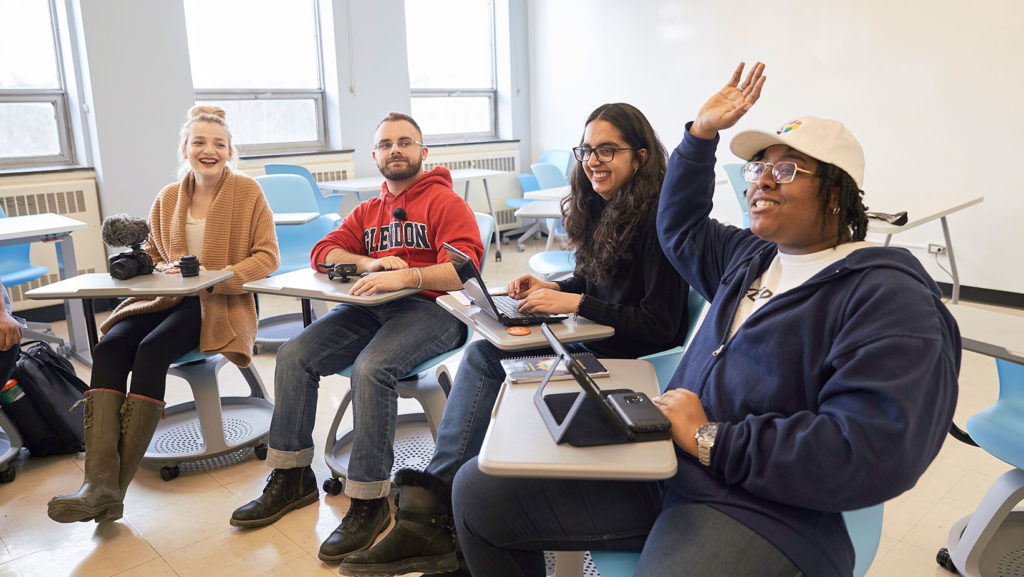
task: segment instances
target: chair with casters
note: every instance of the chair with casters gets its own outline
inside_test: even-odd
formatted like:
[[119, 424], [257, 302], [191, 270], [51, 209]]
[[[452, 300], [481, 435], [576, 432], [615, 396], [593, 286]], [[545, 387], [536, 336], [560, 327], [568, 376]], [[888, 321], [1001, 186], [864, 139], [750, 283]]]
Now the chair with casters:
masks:
[[1024, 575], [1024, 507], [1017, 507], [1024, 498], [1024, 386], [1024, 365], [998, 358], [996, 362], [999, 384], [998, 398], [995, 403], [972, 416], [966, 422], [966, 430], [977, 446], [999, 459], [1014, 467], [996, 480], [985, 495], [974, 513], [961, 519], [952, 526], [947, 537], [947, 548], [940, 550], [936, 560], [946, 569], [968, 577], [1000, 577], [1012, 575]]
[[[31, 243], [24, 243], [14, 245], [0, 246], [0, 280], [5, 288], [10, 288], [30, 282], [42, 277], [50, 271], [47, 267], [32, 264], [30, 258]], [[66, 356], [70, 354], [70, 349], [61, 338], [54, 335], [49, 324], [29, 321], [22, 335], [23, 340], [41, 340], [53, 344], [61, 354]], [[0, 205], [0, 219], [8, 217]]]
[[[442, 362], [460, 352], [472, 340], [473, 330], [468, 328], [465, 341], [457, 347], [420, 363], [398, 380], [396, 391], [401, 398], [416, 399], [423, 409], [422, 413], [401, 414], [397, 415], [394, 442], [394, 462], [391, 474], [402, 468], [410, 467], [422, 469], [432, 457], [437, 431], [452, 384], [451, 374]], [[328, 431], [324, 456], [333, 476], [323, 482], [323, 490], [330, 495], [337, 495], [342, 492], [351, 453], [351, 446], [355, 432], [351, 428], [339, 435], [339, 427], [352, 401], [351, 387], [344, 396]], [[481, 272], [487, 260], [494, 223], [493, 218], [489, 214], [475, 213], [485, 251], [480, 263]], [[349, 365], [338, 374], [350, 378], [353, 366]]]
[[[338, 216], [334, 214], [321, 214], [316, 219], [303, 224], [284, 224], [275, 226], [281, 263], [271, 276], [310, 267], [310, 253], [313, 245], [335, 228]], [[304, 178], [294, 174], [276, 174], [256, 177], [273, 212], [320, 212], [313, 192]], [[303, 327], [301, 312], [297, 311], [260, 319], [257, 339], [255, 344], [257, 349], [275, 349], [300, 333]], [[324, 314], [328, 307], [318, 300], [313, 308], [316, 316]]]
[[736, 163], [722, 164], [731, 186], [736, 197], [741, 211], [743, 226], [745, 228], [749, 228], [749, 217], [748, 206], [746, 200], [746, 192], [750, 184], [745, 182], [743, 172], [744, 164]]
[[206, 460], [227, 455], [253, 446], [255, 455], [260, 460], [266, 459], [268, 436], [273, 410], [273, 405], [259, 375], [252, 365], [239, 369], [250, 389], [250, 397], [220, 397], [217, 379], [218, 370], [229, 361], [221, 354], [209, 354], [194, 350], [175, 361], [168, 370], [168, 374], [186, 380], [192, 389], [194, 400], [165, 407], [165, 418], [160, 421], [142, 461], [160, 466], [160, 475], [165, 482], [180, 476], [180, 463]]
[[528, 263], [531, 269], [545, 280], [552, 280], [571, 273], [575, 270], [575, 260], [573, 251], [543, 251], [530, 256]]
[[341, 220], [340, 211], [340, 204], [344, 197], [345, 193], [333, 193], [324, 195], [310, 170], [301, 165], [269, 163], [264, 166], [266, 175], [289, 174], [302, 176], [309, 184], [318, 204], [318, 210], [321, 214], [334, 217], [336, 226]]
[[[514, 230], [504, 233], [503, 237], [515, 236], [518, 235], [517, 242], [517, 251], [522, 252], [525, 250], [525, 241], [534, 236], [540, 236], [543, 232], [543, 219], [526, 219], [520, 227]], [[529, 192], [540, 188], [535, 175], [528, 173], [516, 174], [523, 192]], [[534, 200], [523, 197], [518, 197], [505, 200], [505, 205], [516, 211]], [[526, 220], [532, 220], [532, 223], [527, 223]]]
[[536, 177], [540, 189], [545, 189], [563, 187], [568, 185], [568, 181], [564, 169], [550, 163], [538, 162], [531, 165], [531, 171]]
[[552, 164], [559, 168], [567, 180], [574, 157], [570, 149], [551, 149], [543, 153], [538, 162]]

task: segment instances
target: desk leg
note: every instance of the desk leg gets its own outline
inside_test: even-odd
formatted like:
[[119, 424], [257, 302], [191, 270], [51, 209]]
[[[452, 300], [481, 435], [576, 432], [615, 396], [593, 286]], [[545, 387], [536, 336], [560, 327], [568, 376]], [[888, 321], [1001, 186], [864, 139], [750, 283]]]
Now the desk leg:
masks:
[[[501, 246], [500, 233], [498, 224], [498, 220], [495, 213], [490, 195], [486, 178], [482, 179], [489, 210], [493, 220], [493, 236], [495, 244], [495, 258], [496, 262], [501, 262]], [[466, 180], [464, 190], [464, 199], [468, 204], [470, 181]]]
[[312, 315], [311, 304], [310, 299], [306, 298], [302, 298], [301, 303], [303, 326], [308, 327], [312, 322]]
[[[91, 367], [91, 346], [86, 350], [87, 339], [86, 328], [81, 324], [81, 319], [86, 319], [86, 323], [90, 322], [84, 312], [82, 302], [77, 299], [64, 299], [64, 310], [69, 336], [71, 354]], [[57, 241], [56, 248], [59, 278], [63, 280], [71, 276], [77, 276], [77, 266], [71, 233], [67, 233], [63, 239]]]
[[883, 242], [882, 246], [885, 247], [889, 247], [892, 236], [891, 234], [887, 234], [886, 236], [885, 234], [885, 239]]
[[942, 227], [950, 268], [951, 275], [953, 282], [951, 303], [956, 304], [959, 299], [959, 278], [952, 245], [948, 228], [947, 220], [944, 215], [940, 220]]
[[555, 233], [557, 225], [557, 220], [552, 218], [553, 219], [548, 219], [550, 222], [547, 241], [546, 242], [545, 251], [551, 251], [553, 243], [555, 237]]

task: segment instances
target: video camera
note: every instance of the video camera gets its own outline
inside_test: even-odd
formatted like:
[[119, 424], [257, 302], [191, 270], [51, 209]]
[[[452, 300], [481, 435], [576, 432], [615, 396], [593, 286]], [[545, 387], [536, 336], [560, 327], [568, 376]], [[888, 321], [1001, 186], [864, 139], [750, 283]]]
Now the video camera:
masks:
[[101, 229], [101, 237], [104, 243], [111, 247], [128, 246], [129, 250], [108, 257], [108, 263], [110, 274], [114, 279], [125, 280], [140, 275], [147, 275], [152, 273], [155, 267], [152, 258], [140, 245], [146, 241], [151, 230], [145, 219], [130, 216], [126, 214], [111, 215], [104, 220]]
[[319, 263], [316, 268], [321, 272], [327, 273], [330, 280], [334, 280], [337, 276], [341, 282], [348, 282], [350, 276], [357, 276], [357, 266], [354, 264], [343, 263], [339, 264], [333, 264]]

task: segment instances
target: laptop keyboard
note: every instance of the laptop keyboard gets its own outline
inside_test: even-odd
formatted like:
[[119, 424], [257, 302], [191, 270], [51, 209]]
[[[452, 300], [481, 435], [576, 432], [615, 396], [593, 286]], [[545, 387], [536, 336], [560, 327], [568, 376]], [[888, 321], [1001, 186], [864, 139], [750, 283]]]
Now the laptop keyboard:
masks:
[[493, 302], [500, 313], [505, 316], [512, 319], [535, 318], [545, 318], [551, 316], [547, 313], [525, 313], [518, 310], [517, 308], [520, 301], [507, 296], [498, 295], [492, 297]]

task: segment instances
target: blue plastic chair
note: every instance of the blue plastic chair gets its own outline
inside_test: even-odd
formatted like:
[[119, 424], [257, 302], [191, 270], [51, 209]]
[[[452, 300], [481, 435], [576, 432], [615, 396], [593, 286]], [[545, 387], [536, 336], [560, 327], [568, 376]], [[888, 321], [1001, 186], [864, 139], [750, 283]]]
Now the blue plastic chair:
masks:
[[[951, 527], [947, 540], [948, 554], [957, 571], [966, 577], [1012, 575], [1022, 566], [1019, 559], [1024, 559], [1024, 531], [1024, 510], [1013, 510], [1024, 498], [1024, 398], [1024, 366], [1004, 359], [995, 359], [999, 382], [999, 394], [995, 403], [972, 416], [966, 421], [966, 429], [977, 445], [990, 454], [1014, 467], [995, 481], [973, 514], [963, 518]], [[995, 569], [1005, 565], [1006, 574]]]
[[[541, 235], [543, 231], [543, 219], [526, 219], [534, 221], [529, 224], [524, 223], [522, 226], [515, 230], [504, 233], [506, 237], [510, 235], [512, 236], [519, 235], [517, 239], [517, 250], [522, 253], [525, 249], [525, 241], [532, 237]], [[516, 174], [523, 192], [529, 192], [540, 188], [535, 175], [528, 173]], [[505, 205], [516, 210], [535, 200], [522, 197], [518, 197], [505, 200]]]
[[285, 164], [267, 163], [264, 168], [266, 175], [289, 174], [301, 176], [307, 181], [311, 188], [317, 201], [318, 206], [318, 210], [321, 214], [335, 217], [336, 224], [341, 220], [340, 211], [340, 204], [345, 195], [344, 193], [335, 193], [324, 195], [311, 172], [304, 166], [292, 164]]
[[746, 192], [750, 184], [744, 181], [743, 170], [744, 164], [731, 163], [733, 164], [722, 164], [736, 197], [741, 210], [744, 228], [749, 228], [749, 212], [746, 200]]
[[553, 149], [544, 152], [538, 162], [552, 164], [559, 168], [567, 180], [574, 157], [570, 149]]
[[259, 175], [254, 179], [260, 184], [271, 210], [275, 213], [302, 212], [320, 212], [319, 204], [305, 179], [300, 176], [292, 174]]
[[531, 171], [536, 176], [538, 184], [541, 189], [555, 188], [559, 187], [568, 186], [568, 181], [564, 170], [553, 164], [540, 162], [531, 164]]
[[[46, 266], [32, 265], [30, 258], [31, 243], [26, 243], [12, 245], [0, 246], [0, 278], [4, 287], [9, 288], [31, 282], [46, 275], [50, 271]], [[69, 353], [68, 349], [61, 338], [54, 336], [48, 324], [36, 322], [27, 322], [27, 328], [23, 330], [23, 340], [42, 340], [55, 345], [62, 354]], [[0, 219], [7, 218], [6, 213], [0, 205]]]
[[[842, 513], [855, 551], [855, 560], [854, 577], [863, 577], [872, 563], [880, 541], [883, 517], [883, 503], [866, 508]], [[707, 303], [696, 291], [691, 288], [688, 299], [689, 328], [684, 345], [641, 358], [654, 364], [661, 391], [665, 390], [688, 345], [699, 326], [700, 318]], [[624, 577], [633, 575], [640, 556], [640, 553], [619, 551], [590, 551], [593, 562], [603, 577]]]
[[573, 251], [543, 251], [530, 256], [528, 263], [531, 269], [545, 280], [549, 280], [558, 276], [570, 273], [575, 270], [575, 260]]
[[[418, 364], [397, 381], [396, 391], [400, 397], [416, 399], [423, 408], [423, 413], [399, 414], [396, 423], [394, 471], [404, 466], [401, 457], [400, 437], [404, 430], [406, 439], [411, 446], [409, 452], [414, 453], [420, 466], [425, 466], [433, 452], [433, 443], [452, 382], [451, 376], [443, 361], [460, 352], [472, 339], [473, 331], [468, 328], [465, 341], [457, 347]], [[351, 388], [343, 398], [328, 432], [324, 454], [328, 466], [333, 476], [323, 482], [323, 490], [329, 494], [337, 496], [343, 489], [343, 481], [339, 478], [347, 478], [348, 456], [345, 451], [351, 444], [354, 433], [351, 429], [338, 438], [339, 426], [352, 400]], [[490, 214], [475, 213], [476, 218], [485, 251], [480, 263], [481, 273], [488, 256], [494, 223]], [[350, 365], [338, 373], [343, 376], [350, 378], [354, 366]], [[431, 438], [418, 433], [425, 421]]]

